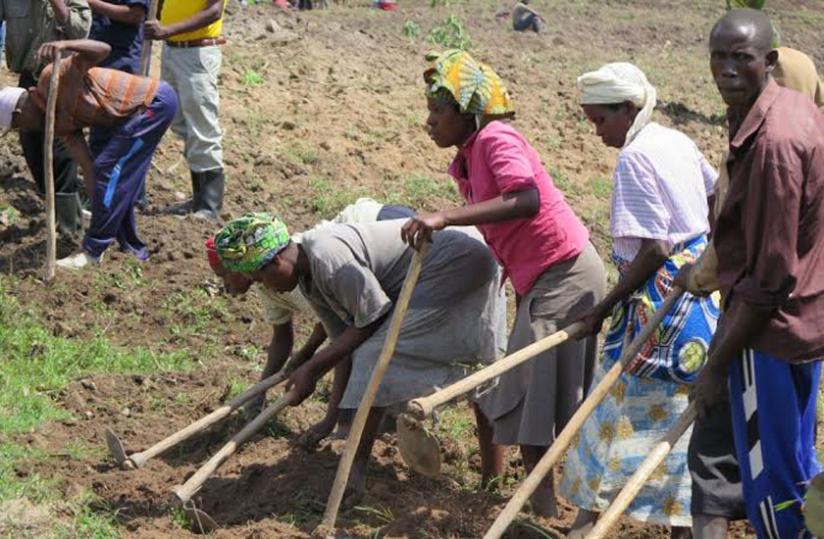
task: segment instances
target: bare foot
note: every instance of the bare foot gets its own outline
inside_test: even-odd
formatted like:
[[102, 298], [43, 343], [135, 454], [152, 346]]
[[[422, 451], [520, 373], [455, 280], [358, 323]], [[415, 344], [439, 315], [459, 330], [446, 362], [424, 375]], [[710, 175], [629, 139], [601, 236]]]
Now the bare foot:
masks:
[[594, 526], [598, 518], [598, 514], [584, 509], [580, 509], [576, 518], [570, 530], [566, 536], [566, 539], [582, 539], [587, 536]]
[[557, 504], [553, 488], [542, 485], [530, 496], [530, 503], [532, 512], [539, 516], [546, 518], [556, 518], [558, 515]]
[[335, 427], [336, 423], [336, 418], [331, 418], [327, 417], [311, 427], [298, 438], [297, 443], [308, 450], [314, 450], [321, 441], [331, 434]]

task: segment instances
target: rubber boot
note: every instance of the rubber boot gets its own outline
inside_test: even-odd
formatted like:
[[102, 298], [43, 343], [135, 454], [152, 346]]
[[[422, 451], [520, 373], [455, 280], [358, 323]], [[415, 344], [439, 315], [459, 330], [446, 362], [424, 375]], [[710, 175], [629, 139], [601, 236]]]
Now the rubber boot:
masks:
[[190, 170], [192, 190], [192, 198], [166, 208], [163, 213], [182, 216], [192, 213], [195, 209], [200, 196], [200, 185], [199, 174]]
[[225, 182], [223, 169], [216, 169], [199, 173], [195, 175], [199, 184], [199, 197], [194, 200], [193, 210], [197, 218], [213, 221], [219, 221], [219, 215], [222, 208]]
[[82, 221], [82, 207], [78, 193], [55, 193], [55, 208], [56, 228], [59, 235], [68, 238], [74, 238], [83, 232]]

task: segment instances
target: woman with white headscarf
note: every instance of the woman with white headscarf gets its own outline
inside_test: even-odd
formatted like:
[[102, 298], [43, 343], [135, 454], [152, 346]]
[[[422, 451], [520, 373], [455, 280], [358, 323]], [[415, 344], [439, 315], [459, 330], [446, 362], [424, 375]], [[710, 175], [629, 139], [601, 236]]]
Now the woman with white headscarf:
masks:
[[[613, 259], [621, 278], [607, 296], [582, 319], [592, 334], [597, 334], [608, 315], [611, 322], [596, 379], [600, 379], [620, 358], [624, 348], [641, 330], [670, 289], [680, 266], [697, 258], [704, 249], [709, 228], [708, 209], [717, 174], [691, 140], [683, 134], [650, 121], [656, 102], [656, 90], [636, 66], [626, 63], [614, 63], [578, 77], [582, 109], [606, 145], [621, 149], [613, 175], [610, 226], [613, 243]], [[581, 510], [568, 537], [583, 537], [622, 488], [658, 438], [662, 436], [688, 406], [689, 385], [704, 363], [719, 312], [717, 298], [700, 298], [684, 294], [606, 398], [587, 421], [567, 460], [561, 493]], [[691, 484], [687, 461], [688, 435], [683, 437], [627, 510], [628, 515], [645, 522], [672, 526], [672, 537], [689, 537]]]

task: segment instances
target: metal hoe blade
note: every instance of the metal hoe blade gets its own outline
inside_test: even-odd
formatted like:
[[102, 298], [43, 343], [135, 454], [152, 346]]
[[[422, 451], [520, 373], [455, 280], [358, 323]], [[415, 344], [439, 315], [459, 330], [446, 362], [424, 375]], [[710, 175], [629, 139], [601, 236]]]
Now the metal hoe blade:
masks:
[[130, 468], [131, 462], [127, 456], [123, 445], [118, 436], [114, 432], [113, 430], [107, 427], [105, 431], [106, 442], [110, 456], [112, 457], [121, 468]]
[[209, 514], [202, 510], [195, 507], [194, 503], [190, 502], [183, 505], [184, 512], [190, 520], [193, 532], [197, 534], [207, 534], [220, 528], [216, 522]]
[[397, 420], [397, 430], [398, 444], [401, 456], [406, 464], [416, 472], [429, 477], [437, 476], [440, 472], [441, 464], [441, 458], [440, 445], [436, 436], [427, 430], [422, 423], [406, 414], [401, 414]]

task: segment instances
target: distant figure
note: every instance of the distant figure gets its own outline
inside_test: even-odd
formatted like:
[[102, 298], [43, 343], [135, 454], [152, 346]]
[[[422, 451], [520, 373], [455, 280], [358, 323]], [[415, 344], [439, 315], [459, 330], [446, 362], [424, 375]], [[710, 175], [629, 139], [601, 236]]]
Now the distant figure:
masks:
[[516, 31], [523, 32], [531, 30], [537, 33], [541, 32], [544, 28], [543, 19], [540, 14], [529, 6], [529, 0], [521, 0], [515, 4], [511, 12], [513, 28]]

